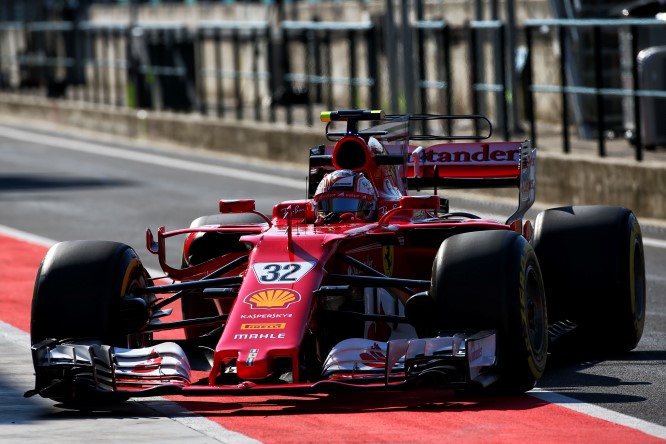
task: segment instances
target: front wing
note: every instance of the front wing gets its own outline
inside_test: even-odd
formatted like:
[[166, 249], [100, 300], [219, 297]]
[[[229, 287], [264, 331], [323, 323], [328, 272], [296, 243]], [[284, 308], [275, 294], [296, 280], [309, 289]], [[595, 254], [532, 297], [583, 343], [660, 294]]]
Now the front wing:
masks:
[[483, 331], [471, 335], [463, 334], [421, 339], [403, 339], [381, 342], [362, 339], [348, 339], [337, 344], [331, 351], [323, 366], [322, 380], [311, 383], [292, 383], [265, 385], [247, 381], [234, 385], [198, 385], [192, 381], [192, 371], [186, 354], [180, 346], [171, 342], [160, 343], [153, 346], [139, 349], [128, 349], [108, 346], [92, 341], [79, 342], [46, 340], [34, 345], [32, 351], [36, 374], [36, 388], [25, 393], [27, 397], [37, 394], [49, 398], [71, 398], [82, 393], [108, 394], [114, 396], [141, 397], [174, 394], [195, 396], [228, 394], [311, 393], [322, 393], [354, 389], [378, 390], [407, 388], [417, 383], [428, 383], [437, 388], [461, 388], [471, 386], [485, 387], [496, 381], [496, 332]]

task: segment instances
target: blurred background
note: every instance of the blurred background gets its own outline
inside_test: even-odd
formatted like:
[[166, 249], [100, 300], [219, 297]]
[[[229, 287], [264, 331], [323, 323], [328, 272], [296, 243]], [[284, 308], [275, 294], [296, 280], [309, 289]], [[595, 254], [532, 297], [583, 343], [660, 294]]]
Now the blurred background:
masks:
[[194, 114], [210, 119], [234, 119], [294, 125], [311, 125], [322, 109], [372, 108], [394, 113], [483, 114], [491, 119], [497, 137], [508, 139], [522, 137], [536, 140], [542, 132], [557, 133], [564, 153], [569, 151], [572, 137], [595, 142], [597, 156], [607, 156], [607, 141], [621, 141], [623, 149], [640, 162], [646, 150], [659, 150], [666, 145], [666, 125], [660, 123], [666, 113], [666, 1], [573, 0], [259, 0], [255, 1], [151, 0], [1, 0], [0, 5], [0, 93], [116, 108]]

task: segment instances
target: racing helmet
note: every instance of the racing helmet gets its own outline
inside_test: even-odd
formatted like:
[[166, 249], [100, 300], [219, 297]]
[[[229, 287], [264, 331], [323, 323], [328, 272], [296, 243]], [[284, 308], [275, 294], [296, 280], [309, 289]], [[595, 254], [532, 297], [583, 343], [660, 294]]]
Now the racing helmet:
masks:
[[369, 221], [374, 217], [377, 203], [377, 194], [371, 182], [361, 173], [357, 173], [350, 170], [337, 170], [324, 176], [317, 188], [314, 198], [319, 215], [327, 219], [337, 216], [338, 220], [341, 214], [351, 213], [358, 219]]

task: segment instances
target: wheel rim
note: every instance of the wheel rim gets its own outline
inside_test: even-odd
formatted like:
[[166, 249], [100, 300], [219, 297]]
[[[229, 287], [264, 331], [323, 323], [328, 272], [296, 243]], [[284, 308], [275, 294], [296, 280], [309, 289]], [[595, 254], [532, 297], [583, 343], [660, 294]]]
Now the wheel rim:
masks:
[[[127, 295], [133, 294], [136, 290], [145, 288], [147, 285], [146, 277], [143, 272], [140, 262], [136, 261], [129, 269], [128, 278], [125, 288], [123, 292], [123, 297]], [[152, 339], [152, 333], [134, 333], [127, 335], [126, 346], [130, 348], [139, 348], [147, 346]], [[149, 306], [155, 298], [154, 294], [144, 298]]]

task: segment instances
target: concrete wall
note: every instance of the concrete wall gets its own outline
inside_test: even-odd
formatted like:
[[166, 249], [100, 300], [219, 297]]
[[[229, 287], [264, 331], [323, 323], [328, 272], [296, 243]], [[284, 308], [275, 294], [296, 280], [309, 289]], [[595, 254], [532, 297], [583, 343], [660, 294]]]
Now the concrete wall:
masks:
[[[237, 21], [276, 20], [278, 13], [277, 7], [256, 3], [245, 3], [226, 4], [222, 3], [174, 4], [164, 3], [158, 6], [147, 4], [138, 5], [136, 10], [138, 21], [171, 21], [175, 19], [191, 25], [203, 20]], [[386, 0], [372, 0], [364, 2], [342, 1], [284, 3], [284, 19], [293, 20], [348, 21], [361, 21], [368, 20], [370, 16], [383, 15], [386, 7]], [[470, 0], [424, 0], [424, 19], [440, 20], [444, 19], [452, 25], [462, 25], [467, 21], [475, 19], [475, 2]], [[518, 22], [528, 18], [545, 18], [551, 16], [549, 0], [514, 0], [516, 18]], [[126, 22], [129, 18], [129, 7], [121, 5], [94, 4], [90, 7], [89, 14], [91, 21], [119, 21]], [[506, 17], [506, 1], [499, 1], [499, 15], [501, 20]], [[485, 15], [484, 19], [490, 20], [490, 1], [486, 1], [484, 5]], [[399, 2], [394, 1], [394, 9], [399, 12]]]
[[[54, 124], [150, 141], [170, 142], [187, 147], [231, 152], [268, 160], [307, 163], [307, 148], [326, 143], [322, 127], [312, 128], [231, 120], [214, 120], [195, 115], [148, 113], [68, 103], [38, 98], [0, 94], [0, 122], [3, 116], [34, 122], [49, 122]], [[639, 218], [666, 219], [666, 162], [651, 161], [642, 163], [625, 159], [606, 159], [577, 155], [567, 155], [541, 150], [538, 155], [537, 197], [539, 202], [555, 205], [576, 204], [604, 204], [625, 206], [635, 211]], [[502, 190], [496, 195], [515, 196], [514, 190]], [[544, 138], [539, 143], [548, 143]]]

